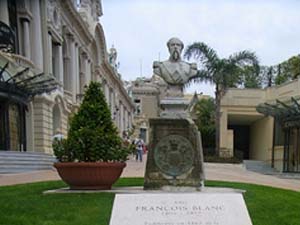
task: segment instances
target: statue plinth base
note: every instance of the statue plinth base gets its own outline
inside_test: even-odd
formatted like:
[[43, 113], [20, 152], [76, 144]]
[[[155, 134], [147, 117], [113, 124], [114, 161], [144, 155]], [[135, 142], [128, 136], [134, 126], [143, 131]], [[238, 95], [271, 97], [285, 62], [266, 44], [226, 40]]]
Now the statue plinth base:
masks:
[[189, 119], [167, 118], [159, 118], [157, 119], [150, 119], [151, 137], [146, 167], [144, 186], [144, 189], [161, 189], [172, 186], [175, 187], [192, 187], [199, 191], [203, 184], [204, 179], [203, 158], [203, 154], [200, 134], [196, 126], [193, 121]]
[[169, 97], [160, 101], [160, 107], [162, 111], [161, 110], [160, 117], [163, 118], [187, 118], [188, 116], [189, 115], [187, 110], [189, 106], [190, 102], [190, 101], [180, 97]]

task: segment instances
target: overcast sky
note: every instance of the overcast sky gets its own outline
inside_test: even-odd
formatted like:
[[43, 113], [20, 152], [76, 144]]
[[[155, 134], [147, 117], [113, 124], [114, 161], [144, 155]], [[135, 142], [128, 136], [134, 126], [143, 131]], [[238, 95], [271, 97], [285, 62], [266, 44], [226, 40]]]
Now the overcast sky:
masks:
[[[186, 46], [196, 41], [204, 42], [216, 50], [220, 57], [226, 57], [235, 52], [243, 50], [255, 51], [262, 65], [274, 65], [292, 56], [300, 53], [300, 0], [183, 0], [102, 0], [103, 15], [100, 19], [104, 29], [108, 51], [113, 44], [118, 52], [119, 70], [124, 80], [132, 80], [141, 75], [147, 77], [152, 77], [152, 64], [154, 60], [165, 60], [169, 57], [166, 42], [173, 36], [180, 38]], [[207, 84], [197, 85], [187, 89], [187, 92], [202, 92], [206, 94], [214, 95], [214, 87]]]

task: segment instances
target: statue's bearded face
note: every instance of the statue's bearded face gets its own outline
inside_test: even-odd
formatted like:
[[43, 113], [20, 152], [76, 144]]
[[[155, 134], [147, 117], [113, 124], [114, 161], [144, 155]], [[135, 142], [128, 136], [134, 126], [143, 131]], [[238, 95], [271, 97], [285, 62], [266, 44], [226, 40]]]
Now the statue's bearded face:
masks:
[[168, 45], [170, 54], [170, 58], [174, 61], [179, 61], [181, 57], [180, 54], [181, 56], [182, 48], [182, 43], [178, 41], [175, 40], [171, 42]]

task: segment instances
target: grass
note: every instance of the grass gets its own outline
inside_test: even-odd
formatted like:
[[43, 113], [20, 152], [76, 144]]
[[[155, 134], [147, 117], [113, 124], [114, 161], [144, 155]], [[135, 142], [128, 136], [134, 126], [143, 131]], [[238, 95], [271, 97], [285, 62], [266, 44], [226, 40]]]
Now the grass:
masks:
[[[0, 187], [0, 224], [3, 225], [90, 225], [108, 225], [114, 197], [114, 194], [110, 193], [69, 194], [55, 194], [43, 195], [42, 192], [46, 190], [60, 188], [66, 185], [60, 181], [54, 181], [52, 182], [43, 182], [30, 184]], [[208, 186], [237, 188], [246, 190], [245, 199], [253, 224], [254, 225], [300, 225], [300, 193], [292, 191], [250, 184], [209, 181], [205, 183]], [[143, 186], [143, 178], [124, 178], [119, 180], [116, 186]]]

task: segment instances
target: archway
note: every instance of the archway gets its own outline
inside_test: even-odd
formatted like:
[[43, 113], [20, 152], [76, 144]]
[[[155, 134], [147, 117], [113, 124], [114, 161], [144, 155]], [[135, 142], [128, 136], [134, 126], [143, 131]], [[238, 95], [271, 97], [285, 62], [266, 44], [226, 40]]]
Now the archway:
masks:
[[101, 63], [105, 61], [107, 54], [106, 43], [104, 33], [102, 26], [98, 23], [95, 28], [95, 43], [97, 51], [96, 56], [96, 66], [101, 64]]

